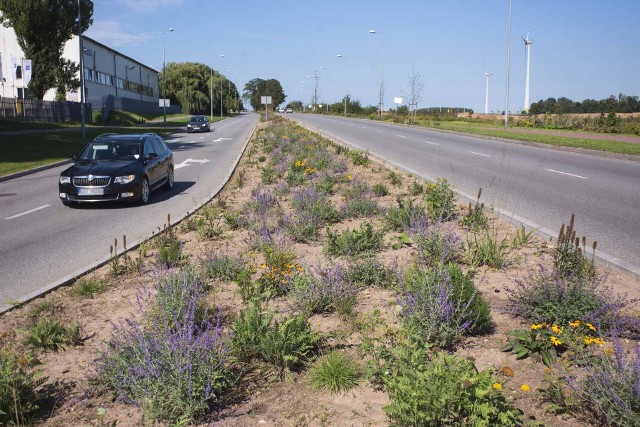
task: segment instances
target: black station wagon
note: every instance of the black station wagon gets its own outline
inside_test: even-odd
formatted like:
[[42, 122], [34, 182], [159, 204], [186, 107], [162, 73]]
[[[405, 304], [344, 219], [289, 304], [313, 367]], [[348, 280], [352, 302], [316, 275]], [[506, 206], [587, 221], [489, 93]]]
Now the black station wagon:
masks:
[[61, 173], [59, 179], [59, 197], [63, 204], [68, 205], [82, 202], [129, 201], [144, 204], [148, 202], [151, 191], [162, 186], [170, 191], [174, 185], [174, 165], [173, 154], [161, 137], [153, 133], [138, 135], [104, 134], [97, 137], [83, 148], [80, 154], [73, 156], [74, 164]]

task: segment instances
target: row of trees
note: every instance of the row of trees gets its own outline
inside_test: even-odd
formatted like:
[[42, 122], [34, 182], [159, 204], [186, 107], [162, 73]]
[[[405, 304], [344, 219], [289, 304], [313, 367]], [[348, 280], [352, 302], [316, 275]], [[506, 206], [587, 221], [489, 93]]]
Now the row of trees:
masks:
[[550, 98], [533, 103], [530, 107], [529, 114], [542, 114], [549, 113], [553, 114], [574, 113], [607, 113], [611, 112], [618, 113], [625, 113], [640, 112], [640, 102], [638, 96], [628, 96], [620, 93], [617, 98], [612, 95], [605, 99], [598, 100], [590, 99], [586, 99], [581, 102], [575, 102], [565, 97], [556, 98]]
[[210, 113], [213, 106], [213, 114], [219, 115], [222, 103], [223, 114], [231, 110], [239, 110], [243, 108], [242, 99], [235, 84], [217, 71], [206, 65], [192, 62], [180, 63], [171, 62], [165, 68], [164, 75], [160, 73], [160, 82], [163, 82], [166, 74], [167, 96], [173, 104], [180, 104], [183, 113], [192, 114], [205, 114]]
[[80, 4], [81, 32], [86, 31], [92, 23], [93, 9], [93, 2], [89, 0], [51, 0], [47, 1], [25, 0], [0, 0], [1, 21], [3, 26], [13, 28], [15, 32], [19, 46], [23, 50], [25, 57], [32, 60], [32, 77], [28, 87], [32, 95], [41, 100], [49, 89], [56, 88], [59, 96], [63, 96], [69, 90], [76, 90], [79, 86], [79, 81], [76, 76], [79, 70], [79, 64], [62, 58], [63, 49], [67, 41], [78, 34], [78, 6]]

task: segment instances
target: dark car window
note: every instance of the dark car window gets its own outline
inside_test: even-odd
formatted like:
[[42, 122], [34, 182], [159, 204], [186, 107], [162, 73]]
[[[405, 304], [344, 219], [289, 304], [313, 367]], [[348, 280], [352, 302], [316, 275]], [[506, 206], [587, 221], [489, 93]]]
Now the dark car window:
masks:
[[149, 154], [154, 153], [155, 153], [155, 150], [151, 141], [152, 140], [148, 140], [145, 142], [144, 149], [144, 157], [146, 158]]
[[168, 148], [166, 144], [162, 139], [159, 139], [157, 140], [161, 146], [163, 150], [162, 151], [164, 152], [168, 150]]
[[164, 149], [160, 143], [160, 141], [156, 139], [153, 139], [152, 142], [154, 147], [154, 151], [159, 155], [163, 153], [164, 151]]
[[100, 142], [96, 141], [89, 144], [80, 156], [80, 160], [133, 160], [139, 158], [140, 153], [139, 142], [120, 141], [114, 141]]

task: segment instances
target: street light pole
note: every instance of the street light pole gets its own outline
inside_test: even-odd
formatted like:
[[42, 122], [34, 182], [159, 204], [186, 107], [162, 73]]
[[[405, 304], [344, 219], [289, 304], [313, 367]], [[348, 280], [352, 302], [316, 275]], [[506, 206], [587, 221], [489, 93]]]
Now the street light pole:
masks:
[[165, 41], [166, 37], [165, 36], [167, 32], [174, 32], [173, 26], [163, 32], [163, 113], [164, 117], [163, 124], [166, 128], [166, 52], [165, 45], [166, 45]]
[[[84, 139], [86, 135], [85, 126], [85, 113], [84, 90], [85, 83], [84, 78], [84, 53], [82, 36], [81, 23], [81, 13], [80, 0], [78, 0], [78, 27], [79, 45], [80, 67], [80, 89], [81, 93], [80, 96], [81, 118], [81, 137]], [[24, 88], [23, 90], [23, 97], [24, 95]], [[24, 106], [23, 109], [24, 112]]]
[[213, 69], [214, 68], [210, 67], [210, 121], [212, 121], [213, 115]]
[[508, 126], [508, 114], [509, 108], [508, 110], [509, 100], [509, 89], [510, 67], [510, 46], [511, 24], [512, 6], [512, 2], [513, 1], [509, 0], [509, 9], [508, 32], [507, 55], [507, 67], [506, 90], [505, 110], [504, 125], [506, 129]]
[[339, 54], [336, 56], [339, 58], [345, 58], [346, 62], [345, 71], [345, 87], [344, 108], [344, 115], [346, 118], [347, 114], [347, 105], [348, 85], [348, 58], [343, 55]]
[[379, 34], [381, 37], [381, 81], [379, 97], [379, 109], [380, 119], [382, 119], [382, 115], [384, 110], [384, 40], [382, 32], [377, 32], [374, 30], [370, 30], [369, 33], [372, 34]]
[[[219, 72], [220, 80], [220, 116], [222, 119], [223, 115], [223, 97], [222, 80], [222, 76]], [[220, 58], [224, 58], [224, 54], [220, 54], [219, 56]]]

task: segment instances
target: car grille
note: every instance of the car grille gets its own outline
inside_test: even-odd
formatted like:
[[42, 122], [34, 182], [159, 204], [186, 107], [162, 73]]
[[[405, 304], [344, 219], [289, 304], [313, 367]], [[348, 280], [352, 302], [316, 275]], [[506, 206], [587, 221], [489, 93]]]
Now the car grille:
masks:
[[73, 182], [74, 186], [79, 187], [103, 187], [107, 186], [110, 182], [111, 177], [107, 176], [91, 176], [91, 181], [88, 176], [78, 176], [73, 178]]

